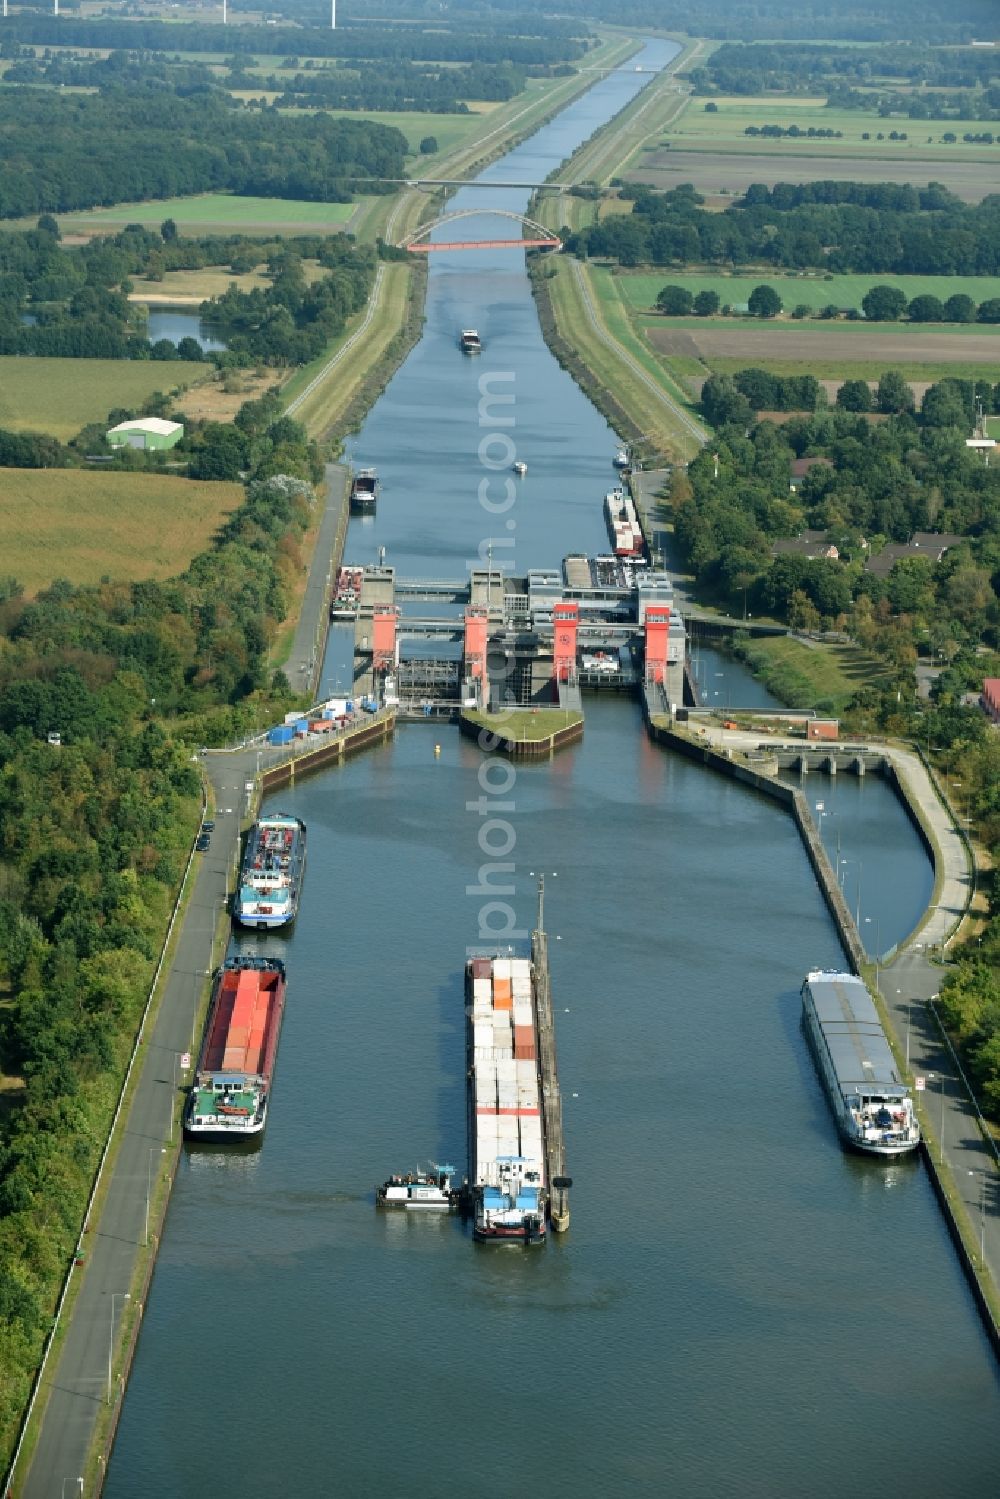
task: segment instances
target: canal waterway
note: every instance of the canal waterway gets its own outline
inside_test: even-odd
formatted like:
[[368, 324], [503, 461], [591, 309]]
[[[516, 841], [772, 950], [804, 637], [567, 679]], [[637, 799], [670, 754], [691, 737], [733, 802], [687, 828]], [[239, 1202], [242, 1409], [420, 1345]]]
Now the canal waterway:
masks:
[[[191, 1150], [182, 1157], [105, 1493], [193, 1499], [210, 1483], [251, 1484], [262, 1492], [440, 1497], [465, 1484], [487, 1497], [539, 1482], [555, 1497], [621, 1493], [693, 1496], [841, 1495], [846, 1480], [884, 1493], [978, 1495], [993, 1483], [999, 1403], [995, 1366], [920, 1162], [881, 1166], [843, 1153], [800, 1026], [798, 989], [807, 968], [840, 963], [840, 947], [793, 823], [767, 799], [649, 744], [633, 702], [589, 699], [584, 742], [547, 764], [507, 768], [444, 726], [405, 726], [387, 746], [282, 792], [276, 803], [308, 821], [309, 866], [299, 920], [289, 937], [240, 940], [286, 956], [288, 998], [267, 1141], [255, 1156]], [[456, 576], [488, 536], [514, 535], [518, 570], [605, 545], [600, 509], [615, 438], [544, 349], [519, 260], [508, 251], [431, 262], [427, 330], [353, 444], [387, 480], [374, 524], [351, 527], [348, 560], [371, 561], [379, 544], [402, 573]], [[374, 1181], [432, 1158], [465, 1165], [463, 960], [485, 913], [484, 864], [511, 863], [509, 904], [524, 931], [532, 924], [536, 875], [544, 871], [573, 1211], [571, 1232], [535, 1254], [476, 1247], [458, 1219], [376, 1214]], [[834, 802], [844, 858], [864, 844], [861, 915], [879, 914], [883, 947], [910, 930], [929, 887], [928, 865], [906, 814], [878, 780], [809, 778], [809, 801]], [[512, 512], [485, 519], [476, 490], [483, 473], [478, 426], [479, 377], [490, 370], [515, 372], [517, 446], [530, 471]], [[499, 179], [544, 176], [641, 84], [614, 74], [490, 171]], [[454, 340], [463, 325], [478, 325], [488, 347], [481, 361], [462, 360]], [[346, 632], [335, 632], [323, 678], [333, 685]], [[672, 48], [657, 41], [642, 59], [666, 61]], [[462, 237], [497, 233], [487, 219]]]

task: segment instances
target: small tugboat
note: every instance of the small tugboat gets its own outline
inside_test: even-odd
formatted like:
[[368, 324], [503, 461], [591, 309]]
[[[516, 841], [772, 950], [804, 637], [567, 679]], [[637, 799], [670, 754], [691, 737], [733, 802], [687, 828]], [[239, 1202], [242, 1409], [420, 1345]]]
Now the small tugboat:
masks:
[[469, 355], [474, 355], [482, 352], [482, 343], [477, 329], [462, 329], [459, 341], [462, 352]]
[[460, 1191], [451, 1185], [456, 1171], [452, 1165], [431, 1163], [431, 1169], [427, 1172], [419, 1171], [393, 1176], [375, 1189], [376, 1207], [389, 1208], [451, 1210], [458, 1205], [461, 1195]]
[[623, 446], [617, 450], [613, 459], [613, 465], [616, 469], [625, 470], [629, 468], [630, 464], [630, 456], [627, 448]]
[[519, 460], [514, 462], [513, 466], [513, 472], [520, 477], [526, 476], [528, 470], [526, 462]]

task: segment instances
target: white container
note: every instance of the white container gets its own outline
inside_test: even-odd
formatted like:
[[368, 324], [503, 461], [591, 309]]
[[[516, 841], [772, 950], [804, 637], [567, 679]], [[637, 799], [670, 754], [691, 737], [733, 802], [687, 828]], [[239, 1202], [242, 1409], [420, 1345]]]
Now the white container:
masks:
[[513, 981], [530, 979], [531, 969], [531, 963], [529, 959], [512, 959], [510, 962], [510, 975]]
[[474, 1048], [488, 1048], [494, 1046], [494, 1029], [492, 1024], [487, 1021], [475, 1020], [474, 1025]]
[[537, 1062], [530, 1059], [517, 1059], [515, 1063], [517, 1080], [519, 1085], [528, 1085], [537, 1087]]
[[533, 994], [531, 979], [527, 978], [516, 978], [512, 980], [512, 997], [515, 1005], [520, 1001], [531, 1002]]
[[473, 981], [473, 995], [474, 1001], [483, 998], [491, 1002], [492, 988], [491, 980], [487, 978], [475, 978]]
[[498, 1109], [517, 1109], [519, 1105], [518, 1089], [516, 1083], [509, 1083], [499, 1082], [497, 1092]]
[[534, 1027], [534, 1015], [533, 1010], [530, 1004], [524, 1004], [520, 1005], [515, 1001], [514, 1007], [512, 1013], [514, 1026]]
[[511, 979], [511, 959], [506, 959], [498, 958], [494, 960], [493, 969], [493, 974], [494, 978]]
[[495, 1055], [493, 1045], [489, 1047], [475, 1047], [473, 1055], [474, 1066], [477, 1075], [484, 1074], [495, 1077]]
[[513, 1056], [502, 1056], [496, 1059], [496, 1075], [499, 1081], [517, 1083], [517, 1063]]
[[538, 1089], [532, 1084], [517, 1083], [517, 1108], [538, 1108], [540, 1103]]

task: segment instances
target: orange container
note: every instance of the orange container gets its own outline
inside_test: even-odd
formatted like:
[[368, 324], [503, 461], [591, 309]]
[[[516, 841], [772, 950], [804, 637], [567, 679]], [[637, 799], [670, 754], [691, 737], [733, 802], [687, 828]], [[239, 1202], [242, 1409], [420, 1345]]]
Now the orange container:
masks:
[[493, 994], [494, 1008], [501, 1008], [510, 1009], [512, 1005], [512, 988], [510, 978], [498, 978], [494, 975], [493, 984]]
[[531, 1044], [515, 1044], [513, 1054], [515, 1059], [520, 1060], [536, 1060], [536, 1052], [534, 1044]]

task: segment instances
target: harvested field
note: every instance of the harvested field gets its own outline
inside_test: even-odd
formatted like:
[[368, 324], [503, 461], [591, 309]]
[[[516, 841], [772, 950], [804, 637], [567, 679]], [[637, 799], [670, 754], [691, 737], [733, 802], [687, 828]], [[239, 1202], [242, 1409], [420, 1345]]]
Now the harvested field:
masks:
[[211, 367], [204, 363], [5, 356], [0, 357], [0, 426], [15, 431], [28, 430], [47, 433], [64, 441], [76, 435], [87, 423], [104, 421], [111, 409], [139, 407], [154, 391], [168, 392], [204, 380]]
[[164, 579], [182, 571], [196, 554], [205, 549], [224, 517], [240, 505], [244, 492], [238, 483], [200, 482], [172, 476], [101, 471], [4, 469], [0, 493], [0, 530], [4, 537], [4, 568], [32, 595], [61, 577], [78, 584], [95, 584], [105, 575], [118, 580]]
[[679, 183], [690, 182], [707, 196], [742, 195], [750, 184], [800, 183], [821, 180], [911, 183], [920, 188], [932, 181], [944, 181], [951, 192], [968, 202], [978, 202], [990, 194], [1000, 192], [1000, 152], [991, 160], [963, 160], [958, 154], [946, 160], [899, 152], [887, 157], [853, 156], [830, 154], [805, 155], [801, 152], [763, 153], [667, 149], [650, 153], [639, 167], [625, 174], [627, 180], [646, 183], [661, 189], [675, 188]]
[[186, 391], [174, 404], [180, 414], [194, 419], [222, 422], [231, 422], [239, 409], [245, 402], [259, 399], [266, 391], [277, 388], [281, 382], [277, 371], [271, 370], [242, 370], [219, 377], [215, 376]]
[[[1000, 336], [996, 333], [967, 334], [889, 331], [872, 328], [823, 330], [786, 325], [753, 327], [738, 323], [729, 328], [716, 325], [700, 330], [685, 331], [653, 328], [647, 331], [652, 347], [665, 354], [682, 353], [690, 357], [690, 344], [694, 343], [697, 356], [710, 365], [718, 358], [743, 359], [749, 364], [765, 365], [777, 359], [822, 367], [853, 363], [877, 362], [881, 367], [950, 364], [991, 366], [1000, 372]], [[683, 350], [678, 346], [677, 339], [685, 340]]]

